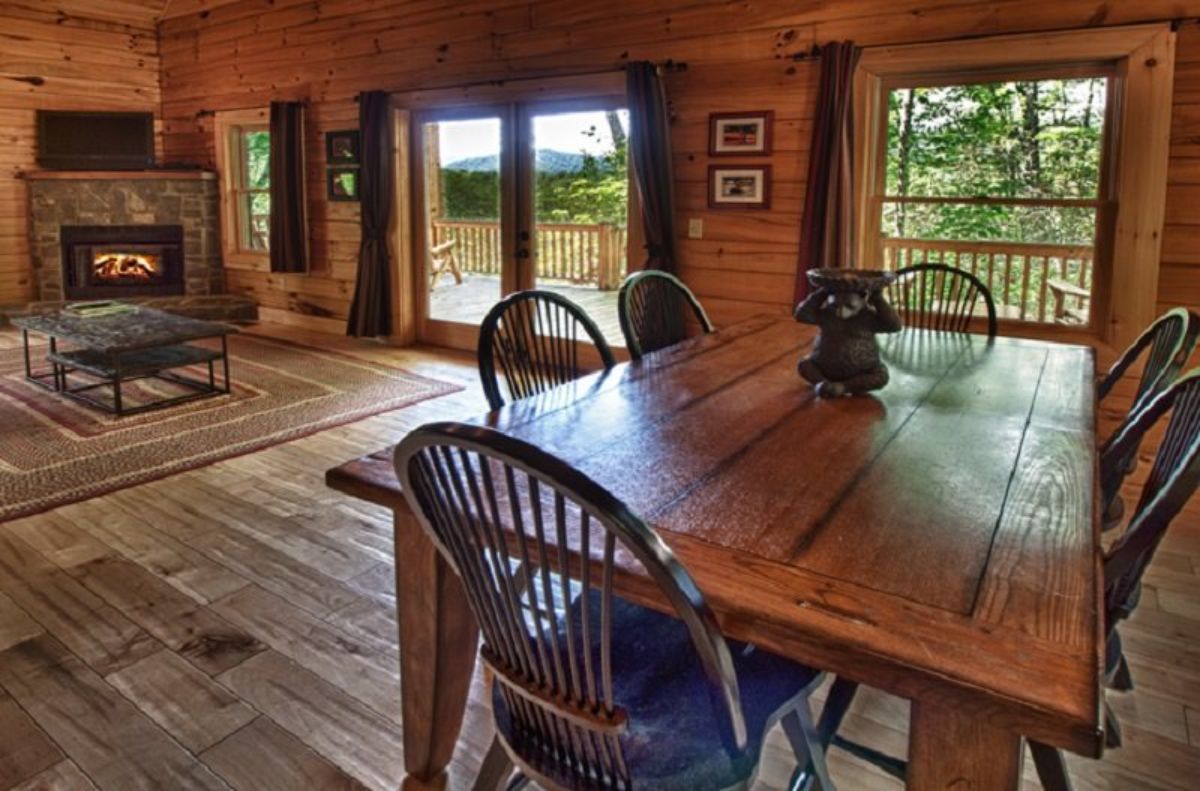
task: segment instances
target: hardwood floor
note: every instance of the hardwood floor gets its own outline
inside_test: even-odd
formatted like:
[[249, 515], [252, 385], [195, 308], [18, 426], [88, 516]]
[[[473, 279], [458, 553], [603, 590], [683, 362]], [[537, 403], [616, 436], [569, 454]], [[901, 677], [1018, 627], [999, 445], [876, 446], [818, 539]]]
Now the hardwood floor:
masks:
[[[390, 514], [324, 488], [325, 468], [395, 441], [419, 423], [480, 413], [485, 407], [471, 356], [425, 349], [401, 350], [334, 337], [309, 335], [300, 338], [467, 385], [467, 390], [238, 458], [0, 526], [0, 789], [234, 788], [238, 789], [397, 788], [402, 771]], [[1125, 746], [1100, 761], [1070, 760], [1077, 789], [1195, 789], [1200, 777], [1200, 501], [1169, 533], [1147, 578], [1141, 609], [1122, 630], [1137, 686], [1132, 694], [1111, 696], [1124, 726]], [[887, 695], [865, 689], [846, 721], [845, 734], [898, 755], [906, 751], [908, 704]], [[491, 739], [489, 719], [478, 677], [454, 764], [453, 788], [467, 788]], [[900, 788], [900, 784], [835, 749], [830, 760], [841, 789], [871, 791]], [[769, 740], [756, 789], [784, 789], [791, 769], [789, 748], [777, 731]], [[262, 326], [254, 331], [297, 337], [304, 333]], [[1031, 761], [1025, 762], [1026, 787], [1037, 788]], [[12, 345], [16, 336], [0, 331], [0, 347]]]

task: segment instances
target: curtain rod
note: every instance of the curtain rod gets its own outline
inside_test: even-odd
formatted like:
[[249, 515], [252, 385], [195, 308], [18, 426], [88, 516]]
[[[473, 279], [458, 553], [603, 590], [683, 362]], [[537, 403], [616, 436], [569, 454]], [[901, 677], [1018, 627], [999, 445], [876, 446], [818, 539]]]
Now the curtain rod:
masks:
[[[866, 46], [861, 49], [868, 50], [886, 47], [944, 43], [1007, 35], [1023, 35], [1041, 33], [1054, 33], [1094, 29], [1168, 23], [1172, 32], [1177, 32], [1186, 23], [1200, 23], [1200, 17], [1176, 17], [1168, 18], [1149, 19], [1136, 22], [1115, 23], [1108, 25], [1087, 25], [1080, 27], [1071, 27], [1024, 31], [1014, 31], [1007, 33], [983, 33], [964, 36], [888, 43]], [[796, 53], [791, 56], [792, 61], [818, 60], [822, 55], [823, 45], [814, 43], [809, 50]]]
[[[488, 79], [471, 82], [417, 89], [419, 91], [453, 90], [457, 89], [484, 86], [498, 86], [518, 82], [539, 81], [610, 74], [627, 71], [628, 63], [614, 68], [598, 69], [559, 73], [545, 75], [509, 77]], [[657, 67], [667, 72], [684, 72], [688, 70], [688, 62], [669, 60], [657, 62], [650, 61]], [[386, 90], [389, 93], [406, 92], [410, 89]], [[354, 97], [355, 102], [359, 101], [362, 92]]]

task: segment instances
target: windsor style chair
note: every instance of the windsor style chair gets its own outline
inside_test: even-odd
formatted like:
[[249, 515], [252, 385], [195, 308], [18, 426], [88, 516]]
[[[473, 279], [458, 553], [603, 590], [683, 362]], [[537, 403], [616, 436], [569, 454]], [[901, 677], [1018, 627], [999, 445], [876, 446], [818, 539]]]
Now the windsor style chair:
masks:
[[[498, 788], [516, 766], [523, 775], [551, 789], [647, 788], [659, 791], [748, 788], [755, 775], [766, 732], [781, 719], [800, 766], [810, 768], [818, 788], [833, 789], [810, 715], [809, 697], [823, 678], [818, 671], [723, 637], [700, 589], [658, 534], [605, 489], [569, 465], [523, 441], [484, 427], [442, 422], [421, 427], [400, 442], [395, 455], [395, 474], [426, 535], [460, 578], [484, 639], [479, 655], [491, 671], [491, 703], [500, 751], [493, 745], [476, 788]], [[640, 567], [670, 605], [670, 616], [619, 599], [613, 592], [614, 576]], [[519, 580], [515, 567], [532, 570]]]
[[506, 403], [498, 375], [502, 375], [509, 400], [516, 400], [536, 394], [579, 377], [586, 371], [580, 357], [580, 343], [589, 342], [594, 346], [605, 370], [615, 366], [615, 358], [600, 329], [581, 307], [565, 297], [550, 291], [529, 290], [512, 294], [498, 302], [488, 313], [481, 324], [477, 353], [482, 386], [492, 410], [498, 409]]
[[1200, 317], [1185, 308], [1174, 308], [1156, 319], [1122, 354], [1100, 381], [1097, 390], [1097, 401], [1104, 402], [1116, 384], [1139, 359], [1146, 356], [1132, 403], [1122, 423], [1102, 448], [1102, 459], [1112, 467], [1101, 477], [1105, 530], [1120, 525], [1124, 512], [1124, 504], [1119, 495], [1121, 483], [1136, 466], [1139, 442], [1134, 442], [1127, 447], [1125, 456], [1117, 457], [1107, 451], [1114, 441], [1152, 399], [1172, 384], [1191, 356], [1200, 335]]
[[618, 298], [618, 317], [630, 356], [636, 360], [649, 353], [675, 344], [687, 338], [686, 317], [689, 311], [706, 335], [715, 330], [702, 306], [691, 290], [677, 276], [658, 270], [644, 270], [628, 275], [621, 287]]
[[[1105, 553], [1103, 562], [1106, 657], [1103, 681], [1106, 688], [1121, 692], [1133, 690], [1132, 676], [1122, 650], [1118, 624], [1132, 614], [1140, 600], [1142, 577], [1172, 520], [1181, 511], [1200, 484], [1200, 369], [1194, 369], [1163, 391], [1121, 428], [1106, 450], [1101, 465], [1102, 486], [1113, 485], [1103, 479], [1123, 474], [1119, 462], [1140, 445], [1148, 430], [1170, 412], [1166, 431], [1126, 532]], [[836, 731], [854, 697], [858, 685], [839, 677], [832, 685], [817, 728], [817, 741], [840, 747], [903, 780], [906, 762], [836, 735]], [[1031, 740], [1030, 747], [1042, 786], [1049, 791], [1071, 791], [1071, 784], [1062, 750]], [[1105, 734], [1108, 747], [1118, 747], [1121, 743], [1120, 725], [1112, 708], [1105, 702]]]
[[971, 321], [981, 302], [985, 310], [988, 337], [995, 337], [997, 333], [997, 322], [995, 305], [988, 287], [972, 273], [942, 264], [921, 264], [896, 270], [896, 281], [889, 287], [886, 295], [907, 328], [969, 333]]

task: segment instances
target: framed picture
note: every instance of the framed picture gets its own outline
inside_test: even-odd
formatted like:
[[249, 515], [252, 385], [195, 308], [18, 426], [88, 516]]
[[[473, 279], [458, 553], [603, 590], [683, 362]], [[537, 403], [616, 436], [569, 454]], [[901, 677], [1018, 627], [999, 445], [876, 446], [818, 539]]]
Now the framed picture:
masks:
[[359, 168], [327, 168], [327, 189], [328, 199], [332, 201], [359, 201]]
[[715, 113], [710, 115], [709, 156], [763, 155], [772, 153], [772, 139], [773, 111], [752, 111], [737, 113]]
[[354, 165], [359, 164], [360, 134], [358, 130], [341, 130], [326, 133], [326, 144], [327, 166], [348, 165]]
[[771, 170], [769, 165], [724, 166], [714, 165], [709, 167], [709, 207], [713, 209], [768, 209], [770, 205], [770, 192]]

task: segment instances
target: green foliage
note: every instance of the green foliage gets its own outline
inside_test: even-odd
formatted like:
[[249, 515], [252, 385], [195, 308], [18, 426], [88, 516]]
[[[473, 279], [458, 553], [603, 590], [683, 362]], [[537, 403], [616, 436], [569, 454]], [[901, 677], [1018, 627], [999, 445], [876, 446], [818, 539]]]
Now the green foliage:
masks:
[[243, 134], [243, 147], [245, 155], [244, 170], [245, 186], [250, 189], [265, 189], [269, 187], [270, 159], [270, 136], [268, 131], [248, 131]]
[[[896, 90], [889, 95], [887, 191], [890, 195], [935, 197], [1068, 198], [1092, 199], [1098, 196], [1106, 92], [1103, 78], [1090, 78], [926, 87]], [[1094, 210], [1069, 207], [886, 203], [883, 226], [887, 235], [931, 239], [999, 239], [1022, 242], [1090, 244], [1094, 235]]]

